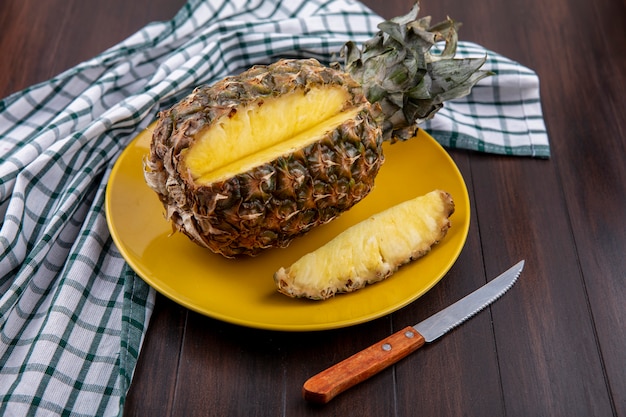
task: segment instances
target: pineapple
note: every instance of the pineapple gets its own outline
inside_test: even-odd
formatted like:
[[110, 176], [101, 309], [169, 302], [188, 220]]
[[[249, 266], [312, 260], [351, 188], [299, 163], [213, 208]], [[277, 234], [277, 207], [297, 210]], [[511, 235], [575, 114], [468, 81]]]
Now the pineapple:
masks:
[[275, 284], [280, 292], [291, 297], [304, 297], [316, 300], [324, 300], [337, 294], [355, 291], [365, 286], [388, 278], [402, 265], [423, 256], [430, 251], [431, 247], [445, 236], [450, 226], [449, 217], [454, 212], [454, 204], [450, 194], [440, 190], [435, 190], [425, 195], [401, 203], [375, 215], [349, 228], [321, 247], [305, 255], [287, 268], [280, 268], [274, 275]]
[[[455, 59], [456, 24], [450, 20], [431, 27], [429, 18], [416, 18], [419, 9], [416, 4], [410, 14], [381, 23], [379, 33], [360, 50], [350, 41], [343, 50], [345, 63], [325, 66], [313, 59], [283, 59], [269, 65], [260, 65], [211, 85], [198, 87], [185, 99], [161, 113], [152, 138], [150, 153], [144, 162], [144, 174], [147, 184], [158, 194], [173, 228], [184, 233], [197, 243], [225, 256], [256, 255], [266, 248], [287, 246], [291, 240], [317, 226], [330, 221], [363, 199], [370, 191], [383, 160], [382, 141], [405, 140], [414, 136], [418, 123], [431, 117], [449, 99], [467, 94], [473, 85], [489, 73], [478, 70], [485, 59]], [[446, 42], [441, 53], [432, 54], [428, 51], [439, 39]]]

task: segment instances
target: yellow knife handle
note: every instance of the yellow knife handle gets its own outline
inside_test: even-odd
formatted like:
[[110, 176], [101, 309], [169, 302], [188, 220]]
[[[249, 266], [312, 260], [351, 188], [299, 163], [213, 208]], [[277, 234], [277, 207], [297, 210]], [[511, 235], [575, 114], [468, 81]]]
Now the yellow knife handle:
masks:
[[424, 345], [426, 339], [413, 328], [409, 326], [344, 360], [308, 379], [303, 385], [303, 395], [304, 399], [311, 402], [325, 404], [347, 389], [365, 380], [400, 360]]

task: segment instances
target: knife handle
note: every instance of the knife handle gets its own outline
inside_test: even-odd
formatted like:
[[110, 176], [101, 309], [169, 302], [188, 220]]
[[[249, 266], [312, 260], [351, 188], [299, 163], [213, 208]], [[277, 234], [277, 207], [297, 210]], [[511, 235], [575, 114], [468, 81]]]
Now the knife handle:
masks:
[[424, 345], [425, 338], [412, 327], [408, 326], [386, 338], [319, 373], [306, 381], [303, 386], [303, 395], [304, 399], [311, 402], [325, 404], [347, 389], [365, 380], [400, 360]]

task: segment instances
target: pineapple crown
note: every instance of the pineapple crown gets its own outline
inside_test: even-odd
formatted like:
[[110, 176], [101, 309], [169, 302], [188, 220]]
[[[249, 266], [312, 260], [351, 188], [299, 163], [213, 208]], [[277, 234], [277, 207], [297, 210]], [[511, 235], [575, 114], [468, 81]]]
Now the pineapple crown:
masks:
[[[384, 139], [393, 141], [410, 139], [417, 132], [417, 125], [433, 117], [446, 101], [467, 95], [478, 81], [493, 73], [479, 69], [487, 58], [454, 58], [458, 42], [457, 31], [461, 24], [449, 19], [431, 26], [431, 16], [418, 18], [419, 3], [416, 3], [408, 14], [378, 24], [379, 31], [374, 37], [364, 43], [362, 50], [353, 42], [346, 43], [342, 51], [344, 59], [344, 69], [361, 84], [369, 101], [380, 105], [384, 119], [382, 123]], [[429, 51], [438, 41], [446, 41], [443, 49], [433, 54]]]

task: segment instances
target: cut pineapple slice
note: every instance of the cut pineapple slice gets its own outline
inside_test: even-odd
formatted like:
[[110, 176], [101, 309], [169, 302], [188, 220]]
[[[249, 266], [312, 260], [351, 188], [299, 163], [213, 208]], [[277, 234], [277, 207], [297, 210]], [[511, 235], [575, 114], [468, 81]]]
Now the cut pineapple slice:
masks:
[[387, 278], [402, 265], [423, 256], [445, 236], [450, 226], [449, 216], [454, 212], [454, 204], [450, 195], [444, 191], [436, 190], [427, 194], [394, 206], [367, 219], [344, 231], [322, 247], [305, 255], [288, 268], [280, 268], [274, 275], [275, 284], [280, 292], [291, 297], [303, 297], [319, 300], [327, 299], [338, 293], [351, 292]]

